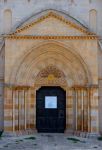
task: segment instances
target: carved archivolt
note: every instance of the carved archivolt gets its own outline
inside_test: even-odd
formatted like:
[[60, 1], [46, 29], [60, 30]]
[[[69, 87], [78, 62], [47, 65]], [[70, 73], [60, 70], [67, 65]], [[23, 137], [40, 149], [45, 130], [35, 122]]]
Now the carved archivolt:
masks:
[[[88, 71], [89, 71], [86, 65], [81, 58], [74, 54], [69, 50], [57, 44], [53, 43], [50, 43], [43, 45], [35, 49], [34, 49], [24, 57], [18, 67], [17, 66], [17, 62], [14, 66], [14, 70], [12, 70], [12, 73], [10, 77], [10, 84], [22, 85], [26, 85], [31, 86], [36, 83], [36, 77], [39, 78], [40, 83], [44, 83], [44, 80], [46, 80], [45, 83], [48, 83], [48, 78], [50, 79], [50, 83], [52, 82], [51, 79], [56, 79], [56, 85], [58, 80], [58, 82], [61, 82], [62, 80], [61, 76], [64, 79], [65, 79], [68, 85], [77, 84], [81, 85], [86, 84], [90, 81], [91, 81], [91, 76]], [[64, 80], [63, 81], [64, 84]]]

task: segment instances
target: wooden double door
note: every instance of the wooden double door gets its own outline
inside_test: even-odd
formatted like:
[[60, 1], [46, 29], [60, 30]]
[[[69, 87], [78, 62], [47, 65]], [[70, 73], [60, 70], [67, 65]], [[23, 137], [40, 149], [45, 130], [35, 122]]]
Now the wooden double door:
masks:
[[63, 133], [66, 127], [66, 92], [60, 87], [41, 87], [36, 93], [36, 127], [38, 132], [57, 133]]

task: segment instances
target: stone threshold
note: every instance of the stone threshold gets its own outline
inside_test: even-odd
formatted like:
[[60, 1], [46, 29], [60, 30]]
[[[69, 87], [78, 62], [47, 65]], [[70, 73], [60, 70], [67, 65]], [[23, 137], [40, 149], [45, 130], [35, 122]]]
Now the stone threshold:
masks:
[[80, 131], [73, 131], [67, 130], [64, 132], [70, 136], [75, 136], [83, 138], [96, 138], [100, 136], [100, 134], [98, 133], [93, 133]]
[[[93, 133], [78, 131], [72, 131], [66, 130], [65, 133], [62, 133], [66, 135], [67, 134], [69, 136], [74, 136], [84, 138], [96, 138], [100, 136], [100, 134], [98, 133]], [[14, 132], [4, 132], [3, 135], [5, 137], [16, 137], [20, 136], [33, 135], [37, 133], [37, 130], [33, 129], [29, 130], [31, 129], [27, 130], [23, 130]], [[50, 134], [49, 132], [48, 134]], [[51, 134], [53, 134], [52, 132]]]

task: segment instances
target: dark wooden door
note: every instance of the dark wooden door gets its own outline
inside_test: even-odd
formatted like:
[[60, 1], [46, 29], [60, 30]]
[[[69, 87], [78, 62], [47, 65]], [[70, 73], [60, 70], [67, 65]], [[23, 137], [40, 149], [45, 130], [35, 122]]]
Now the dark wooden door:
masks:
[[48, 132], [53, 133], [51, 132], [63, 133], [66, 127], [66, 93], [62, 88], [58, 87], [41, 87], [36, 93], [36, 127], [39, 133], [40, 132]]

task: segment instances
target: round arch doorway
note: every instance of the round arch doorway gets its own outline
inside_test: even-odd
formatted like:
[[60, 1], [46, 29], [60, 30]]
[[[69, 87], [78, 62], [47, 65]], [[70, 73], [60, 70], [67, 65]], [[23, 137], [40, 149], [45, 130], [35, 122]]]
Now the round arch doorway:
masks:
[[64, 91], [61, 87], [53, 86], [43, 86], [45, 87], [41, 87], [38, 91], [37, 89], [36, 96], [36, 128], [38, 132], [57, 133], [63, 133], [65, 131], [66, 127], [66, 91]]

